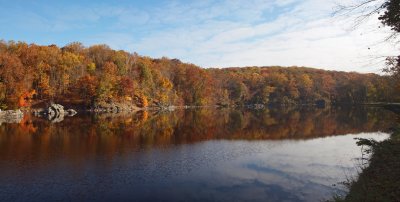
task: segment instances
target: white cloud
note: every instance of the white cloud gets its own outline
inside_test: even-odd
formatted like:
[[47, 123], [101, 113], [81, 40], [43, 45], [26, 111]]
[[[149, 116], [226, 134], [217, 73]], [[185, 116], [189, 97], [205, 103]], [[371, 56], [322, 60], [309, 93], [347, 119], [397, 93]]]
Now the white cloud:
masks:
[[[377, 56], [395, 52], [396, 48], [382, 42], [386, 30], [370, 31], [371, 27], [377, 27], [379, 22], [373, 19], [356, 30], [350, 30], [350, 25], [345, 23], [342, 19], [329, 17], [334, 5], [328, 1], [306, 0], [298, 4], [292, 9], [284, 13], [281, 13], [279, 17], [269, 22], [252, 21], [254, 14], [248, 14], [248, 20], [236, 21], [223, 18], [228, 13], [220, 14], [216, 13], [215, 6], [201, 9], [190, 9], [186, 14], [189, 19], [197, 18], [194, 15], [206, 14], [201, 19], [206, 21], [190, 26], [180, 26], [176, 28], [154, 33], [144, 37], [131, 46], [136, 47], [140, 53], [149, 54], [156, 57], [166, 56], [179, 58], [187, 62], [191, 62], [206, 67], [211, 67], [281, 65], [288, 66], [293, 65], [314, 67], [347, 71], [378, 72], [383, 67], [383, 63], [370, 62]], [[257, 1], [261, 2], [268, 2], [259, 7], [251, 4], [257, 2], [239, 1], [229, 4], [223, 4], [216, 7], [223, 12], [232, 12], [242, 8], [241, 18], [246, 18], [247, 12], [254, 8], [257, 17], [275, 6], [287, 5], [296, 1], [289, 1], [277, 3], [269, 3], [272, 1]], [[181, 16], [186, 8], [179, 7], [176, 16]], [[171, 15], [166, 21], [172, 20], [175, 15]], [[170, 10], [168, 15], [176, 11]], [[226, 7], [221, 10], [219, 6]]]

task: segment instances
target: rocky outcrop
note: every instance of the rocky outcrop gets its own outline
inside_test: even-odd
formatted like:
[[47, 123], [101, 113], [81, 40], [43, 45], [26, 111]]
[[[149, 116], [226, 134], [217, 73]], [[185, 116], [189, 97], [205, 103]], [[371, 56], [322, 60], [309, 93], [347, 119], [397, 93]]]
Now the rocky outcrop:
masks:
[[46, 118], [47, 119], [52, 122], [59, 122], [63, 121], [65, 116], [73, 116], [77, 114], [77, 113], [75, 110], [71, 109], [65, 110], [63, 105], [58, 104], [51, 104], [50, 106], [44, 109], [37, 109], [33, 111], [33, 114], [37, 116]]
[[116, 113], [125, 112], [138, 111], [139, 109], [139, 108], [132, 104], [126, 103], [120, 103], [114, 102], [108, 101], [110, 102], [100, 102], [98, 103], [89, 110], [90, 111], [97, 112]]
[[65, 113], [64, 108], [62, 105], [58, 104], [52, 104], [47, 108], [46, 113], [51, 117], [60, 116], [64, 116]]
[[20, 123], [23, 118], [24, 115], [22, 111], [18, 109], [19, 110], [8, 110], [4, 111], [0, 110], [0, 126], [3, 123]]

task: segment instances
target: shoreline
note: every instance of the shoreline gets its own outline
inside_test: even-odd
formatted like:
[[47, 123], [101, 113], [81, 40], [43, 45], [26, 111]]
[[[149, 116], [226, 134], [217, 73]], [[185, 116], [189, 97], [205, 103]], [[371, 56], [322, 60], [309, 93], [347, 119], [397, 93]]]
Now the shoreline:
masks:
[[[395, 113], [400, 114], [400, 103], [341, 103], [328, 105], [324, 106], [320, 106], [313, 103], [303, 103], [286, 105], [281, 103], [273, 103], [269, 104], [256, 104], [234, 105], [236, 104], [228, 105], [217, 105], [219, 104], [211, 105], [179, 105], [161, 106], [163, 107], [155, 106], [146, 107], [130, 106], [124, 106], [120, 104], [116, 104], [110, 107], [89, 108], [82, 105], [71, 105], [67, 104], [62, 106], [69, 106], [68, 108], [81, 112], [108, 113], [129, 112], [146, 111], [165, 111], [179, 109], [184, 109], [207, 108], [244, 108], [253, 109], [276, 108], [299, 107], [314, 107], [319, 108], [342, 107], [356, 107], [365, 106], [378, 107], [382, 107], [391, 111]], [[41, 107], [33, 107], [31, 108], [20, 108], [8, 110], [0, 110], [0, 118], [3, 112], [10, 111], [16, 112], [18, 111], [31, 113], [37, 111], [45, 109]], [[113, 106], [119, 108], [118, 110], [112, 110]]]
[[[324, 106], [319, 106], [311, 103], [307, 104], [281, 105], [283, 104], [272, 104], [267, 105], [261, 104], [235, 105], [214, 105], [192, 106], [186, 105], [176, 106], [172, 105], [159, 107], [155, 106], [145, 107], [140, 107], [133, 105], [126, 105], [118, 103], [113, 103], [105, 107], [103, 106], [96, 108], [90, 108], [80, 105], [71, 105], [67, 104], [64, 106], [68, 106], [68, 110], [54, 116], [57, 118], [57, 122], [62, 121], [64, 116], [74, 116], [76, 113], [69, 115], [67, 111], [72, 110], [78, 113], [110, 114], [127, 113], [136, 113], [142, 111], [172, 111], [176, 110], [208, 108], [213, 109], [236, 109], [238, 108], [260, 110], [264, 109], [283, 108], [297, 108], [310, 107], [324, 109], [334, 107], [381, 107], [399, 114], [400, 112], [400, 103], [363, 103], [359, 104], [347, 103], [335, 104]], [[39, 107], [32, 108], [24, 108], [12, 110], [0, 110], [0, 123], [18, 123], [22, 119], [25, 114], [32, 114], [39, 117], [46, 118], [51, 121], [54, 119], [48, 117], [46, 111], [48, 107], [43, 108]], [[58, 105], [63, 107], [63, 105]]]
[[351, 202], [366, 201], [364, 202], [387, 201], [400, 201], [400, 174], [398, 173], [400, 169], [400, 126], [398, 126], [392, 134], [390, 138], [381, 142], [376, 142], [365, 139], [360, 140], [359, 145], [364, 146], [369, 146], [373, 155], [369, 158], [369, 166], [363, 169], [356, 180], [347, 182], [346, 185], [349, 186], [349, 192], [344, 198], [336, 196], [334, 197], [333, 201], [342, 202], [342, 201]]
[[[395, 127], [391, 129], [393, 131], [390, 137], [386, 140], [379, 142], [367, 139], [360, 139], [357, 144], [360, 146], [365, 146], [369, 148], [367, 151], [371, 152], [371, 157], [369, 160], [369, 165], [362, 169], [357, 179], [348, 181], [344, 184], [349, 187], [349, 192], [344, 197], [336, 196], [333, 197], [333, 201], [341, 202], [344, 201], [348, 202], [369, 201], [373, 202], [378, 201], [400, 201], [400, 173], [399, 175], [400, 167], [400, 122]], [[396, 103], [383, 104], [382, 107], [397, 114], [400, 119], [400, 104]]]

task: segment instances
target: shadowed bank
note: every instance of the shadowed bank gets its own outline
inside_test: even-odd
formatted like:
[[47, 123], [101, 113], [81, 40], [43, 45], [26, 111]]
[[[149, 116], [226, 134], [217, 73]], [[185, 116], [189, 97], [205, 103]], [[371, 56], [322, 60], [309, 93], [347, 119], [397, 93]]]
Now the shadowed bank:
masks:
[[[390, 138], [382, 142], [376, 142], [372, 140], [364, 139], [359, 140], [358, 144], [362, 146], [366, 146], [369, 148], [366, 152], [372, 152], [372, 156], [367, 167], [363, 169], [357, 180], [347, 182], [350, 189], [348, 194], [344, 198], [338, 197], [334, 200], [336, 201], [400, 201], [400, 177], [399, 173], [400, 169], [400, 127], [398, 124], [397, 127], [393, 128], [393, 132]], [[398, 105], [387, 105], [386, 108], [398, 114], [399, 114], [400, 109]], [[399, 119], [397, 116], [397, 122]]]

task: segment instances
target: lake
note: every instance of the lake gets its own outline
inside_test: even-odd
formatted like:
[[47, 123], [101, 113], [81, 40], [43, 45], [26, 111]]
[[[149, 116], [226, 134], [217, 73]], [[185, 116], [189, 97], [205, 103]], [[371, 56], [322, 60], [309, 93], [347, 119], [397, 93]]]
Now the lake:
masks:
[[382, 140], [390, 136], [384, 132], [393, 125], [396, 117], [392, 113], [380, 108], [357, 107], [320, 109], [315, 108], [254, 110], [248, 109], [217, 109], [209, 108], [154, 112], [144, 111], [135, 113], [105, 114], [79, 114], [57, 123], [27, 115], [23, 119], [20, 123], [1, 123], [0, 128], [0, 201], [319, 201], [330, 198], [335, 194], [345, 194], [346, 188], [340, 184], [348, 178], [356, 177], [360, 165], [364, 163], [360, 147], [356, 146], [354, 138], [362, 137]]

